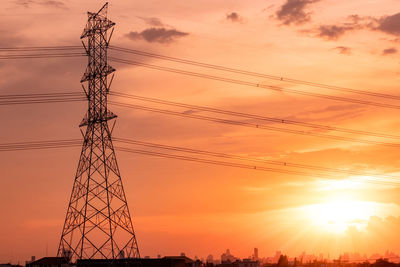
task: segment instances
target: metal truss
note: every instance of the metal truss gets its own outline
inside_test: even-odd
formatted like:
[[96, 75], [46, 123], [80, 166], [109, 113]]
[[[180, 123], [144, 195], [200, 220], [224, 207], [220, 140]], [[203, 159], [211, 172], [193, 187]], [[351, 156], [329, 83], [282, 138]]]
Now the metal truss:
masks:
[[81, 36], [82, 42], [88, 56], [88, 65], [81, 81], [88, 100], [88, 111], [79, 127], [86, 127], [82, 150], [74, 183], [58, 250], [58, 256], [66, 257], [70, 260], [100, 258], [105, 259], [128, 258], [140, 257], [137, 243], [129, 210], [120, 175], [111, 136], [113, 127], [109, 127], [109, 121], [117, 117], [107, 108], [107, 98], [112, 80], [108, 81], [108, 76], [116, 70], [107, 64], [107, 51], [113, 30], [114, 23], [107, 18], [107, 11], [108, 5], [107, 3], [96, 13], [88, 12], [88, 22]]

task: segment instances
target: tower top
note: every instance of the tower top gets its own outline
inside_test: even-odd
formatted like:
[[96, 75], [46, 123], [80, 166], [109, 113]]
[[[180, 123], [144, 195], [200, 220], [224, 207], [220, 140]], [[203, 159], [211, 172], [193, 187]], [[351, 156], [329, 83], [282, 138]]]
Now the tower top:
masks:
[[108, 19], [107, 16], [108, 6], [108, 2], [103, 5], [103, 6], [97, 13], [89, 12], [88, 13], [88, 21], [84, 30], [80, 38], [82, 39], [93, 35], [96, 33], [100, 32], [104, 32], [106, 31], [115, 25], [115, 23]]
[[[98, 12], [93, 15], [96, 16], [97, 16], [106, 18], [107, 16], [108, 6], [108, 2], [106, 2], [103, 6]], [[92, 14], [94, 13], [88, 12], [88, 14]]]

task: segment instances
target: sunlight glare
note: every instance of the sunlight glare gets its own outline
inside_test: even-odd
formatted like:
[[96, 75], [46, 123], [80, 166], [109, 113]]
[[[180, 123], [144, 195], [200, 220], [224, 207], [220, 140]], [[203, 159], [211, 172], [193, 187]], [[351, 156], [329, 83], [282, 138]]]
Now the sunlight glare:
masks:
[[376, 214], [377, 207], [375, 202], [358, 201], [357, 196], [357, 191], [367, 186], [363, 180], [364, 179], [346, 179], [342, 180], [321, 181], [316, 191], [327, 191], [328, 200], [325, 202], [314, 204], [306, 206], [305, 211], [307, 218], [310, 222], [311, 225], [318, 227], [319, 230], [337, 234], [343, 233], [347, 230], [349, 226], [354, 226], [359, 230], [364, 230], [370, 217]]

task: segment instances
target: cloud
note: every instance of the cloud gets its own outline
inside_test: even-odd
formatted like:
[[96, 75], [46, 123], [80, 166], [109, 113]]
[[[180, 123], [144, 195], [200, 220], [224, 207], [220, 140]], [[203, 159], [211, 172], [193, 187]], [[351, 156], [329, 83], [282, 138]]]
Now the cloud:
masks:
[[140, 32], [132, 31], [125, 35], [127, 37], [132, 40], [143, 39], [151, 43], [155, 42], [158, 43], [169, 43], [173, 42], [177, 38], [184, 37], [190, 34], [188, 33], [179, 31], [174, 29], [158, 28], [153, 27], [144, 30]]
[[351, 53], [351, 48], [343, 46], [339, 46], [335, 48], [334, 49], [339, 51], [340, 54], [350, 55]]
[[323, 24], [313, 29], [304, 31], [308, 33], [310, 32], [315, 34], [315, 36], [321, 38], [332, 41], [333, 40], [337, 40], [344, 36], [346, 33], [366, 28], [370, 28], [373, 20], [373, 18], [369, 17], [361, 17], [357, 15], [349, 15], [344, 22], [336, 24]]
[[287, 0], [285, 4], [281, 6], [281, 8], [276, 12], [276, 16], [278, 20], [282, 21], [284, 25], [297, 24], [302, 24], [311, 20], [311, 12], [307, 12], [306, 10], [307, 6], [311, 4], [320, 1], [318, 0]]
[[233, 22], [242, 22], [243, 20], [243, 19], [239, 14], [235, 12], [232, 12], [226, 15], [226, 19], [229, 20]]
[[55, 0], [47, 0], [39, 2], [40, 5], [51, 7], [58, 8], [66, 8], [66, 6], [64, 2]]
[[365, 29], [372, 31], [379, 31], [396, 36], [400, 36], [400, 13], [379, 17], [374, 17], [368, 16], [362, 17], [358, 15], [354, 15], [348, 16], [345, 22], [336, 24], [326, 25], [322, 25], [312, 30], [303, 30], [307, 33], [311, 32], [316, 33], [316, 36], [329, 40], [337, 40], [344, 36], [348, 32]]
[[347, 31], [355, 30], [354, 29], [354, 28], [350, 26], [346, 26], [328, 25], [321, 25], [318, 30], [318, 34], [317, 32], [318, 37], [320, 37], [329, 40], [336, 40], [343, 36]]
[[384, 251], [390, 248], [395, 248], [398, 242], [399, 235], [398, 230], [400, 226], [400, 217], [389, 216], [384, 219], [376, 216], [371, 216], [367, 224], [365, 231], [359, 231], [353, 228], [349, 228], [346, 232], [347, 235], [351, 240], [355, 246], [354, 249], [361, 250], [365, 250], [369, 249], [372, 251]]
[[400, 36], [400, 13], [399, 13], [389, 16], [382, 17], [382, 18], [378, 20], [378, 26], [376, 29], [389, 34], [396, 35]]
[[164, 26], [164, 25], [160, 19], [155, 17], [137, 17], [142, 20], [147, 24], [151, 26], [160, 27]]
[[189, 109], [190, 110], [186, 110], [181, 113], [189, 115], [198, 113], [201, 111], [197, 110]]
[[22, 6], [26, 8], [29, 8], [34, 4], [50, 7], [57, 8], [66, 8], [66, 6], [64, 2], [57, 0], [44, 0], [40, 1], [28, 0], [16, 0], [15, 3], [17, 5]]
[[307, 122], [319, 122], [323, 121], [332, 123], [359, 117], [365, 112], [365, 107], [359, 105], [349, 104], [345, 104], [341, 105], [331, 105], [326, 107], [314, 109], [309, 110], [298, 113], [294, 116], [284, 118], [290, 120], [297, 120]]
[[388, 48], [386, 49], [385, 49], [382, 51], [382, 55], [386, 55], [395, 54], [399, 51], [395, 48]]
[[16, 0], [15, 3], [17, 5], [22, 6], [26, 8], [31, 7], [29, 6], [35, 2], [32, 0]]

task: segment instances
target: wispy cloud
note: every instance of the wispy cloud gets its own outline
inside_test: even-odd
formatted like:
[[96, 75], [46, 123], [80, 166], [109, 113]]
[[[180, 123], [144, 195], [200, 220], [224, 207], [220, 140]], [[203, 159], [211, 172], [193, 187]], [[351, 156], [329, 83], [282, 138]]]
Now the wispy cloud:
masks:
[[335, 24], [324, 24], [320, 25], [313, 30], [309, 31], [315, 33], [316, 37], [322, 38], [326, 40], [337, 40], [344, 36], [345, 34], [349, 32], [366, 28], [370, 23], [371, 18], [367, 17], [361, 17], [357, 15], [348, 16], [344, 22]]
[[147, 24], [151, 26], [160, 27], [164, 26], [164, 25], [160, 19], [155, 17], [137, 17], [142, 20]]
[[25, 7], [26, 8], [31, 7], [29, 6], [35, 2], [32, 0], [16, 0], [15, 3], [16, 5]]
[[351, 53], [351, 49], [352, 48], [343, 46], [339, 46], [334, 48], [336, 50], [341, 54], [348, 55], [352, 54]]
[[64, 2], [55, 0], [45, 0], [47, 1], [42, 1], [38, 3], [41, 5], [50, 7], [59, 8], [64, 8], [62, 9], [66, 8], [66, 6]]
[[40, 0], [42, 1], [34, 0], [16, 0], [15, 3], [17, 5], [22, 6], [26, 8], [30, 8], [31, 6], [35, 4], [38, 5], [45, 6], [53, 8], [60, 8], [64, 9], [68, 7], [66, 5], [63, 1], [57, 0]]
[[201, 111], [197, 110], [189, 109], [190, 110], [186, 110], [181, 113], [189, 115], [198, 113]]
[[395, 54], [399, 51], [395, 48], [386, 48], [388, 49], [384, 49], [382, 52], [382, 55], [388, 55]]
[[323, 24], [318, 26], [312, 30], [305, 30], [304, 32], [308, 32], [314, 33], [316, 37], [319, 37], [328, 40], [338, 40], [346, 34], [353, 31], [362, 30], [379, 31], [388, 34], [396, 36], [400, 36], [400, 13], [392, 15], [388, 15], [381, 17], [373, 17], [367, 16], [363, 17], [358, 15], [354, 15], [348, 16], [344, 22], [333, 24]]
[[354, 27], [348, 26], [328, 25], [321, 25], [318, 29], [318, 31], [317, 36], [325, 39], [332, 40], [336, 40], [343, 36], [347, 31], [355, 30], [354, 29]]
[[184, 37], [190, 34], [188, 33], [179, 31], [175, 29], [157, 28], [153, 27], [144, 30], [140, 32], [134, 31], [129, 32], [126, 36], [127, 37], [132, 40], [143, 39], [151, 43], [160, 43], [165, 44], [170, 43], [174, 41], [178, 38]]

